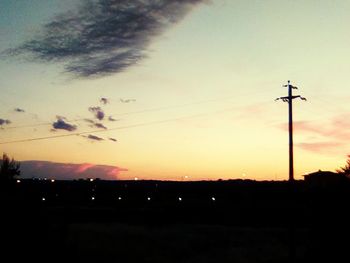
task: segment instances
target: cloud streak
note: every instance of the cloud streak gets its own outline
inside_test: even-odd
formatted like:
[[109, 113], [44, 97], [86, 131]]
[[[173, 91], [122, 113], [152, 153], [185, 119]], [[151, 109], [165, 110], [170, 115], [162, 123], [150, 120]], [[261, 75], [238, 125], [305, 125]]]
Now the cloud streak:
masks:
[[304, 150], [311, 151], [311, 152], [328, 154], [341, 153], [339, 152], [343, 153], [342, 148], [343, 144], [339, 142], [303, 142], [305, 143], [300, 143], [296, 144], [296, 146]]
[[23, 109], [19, 108], [15, 108], [14, 111], [19, 113], [23, 113], [26, 111]]
[[100, 137], [93, 135], [88, 134], [90, 135], [86, 136], [83, 137], [87, 137], [85, 138], [96, 141], [103, 141], [104, 139]]
[[89, 119], [85, 119], [83, 120], [90, 124], [89, 126], [92, 127], [103, 129], [105, 129], [106, 131], [107, 128], [104, 124], [96, 122], [93, 120]]
[[[333, 117], [329, 120], [321, 123], [306, 121], [300, 121], [294, 122], [294, 128], [295, 132], [300, 134], [311, 135], [312, 137], [300, 143], [297, 143], [296, 146], [304, 150], [316, 153], [323, 154], [345, 154], [346, 150], [348, 146], [348, 142], [350, 138], [350, 133], [349, 131], [350, 127], [349, 114], [340, 114]], [[287, 123], [279, 125], [278, 127], [288, 132], [288, 124]]]
[[109, 116], [108, 120], [114, 122], [115, 121], [119, 121], [111, 116]]
[[153, 39], [161, 34], [164, 30], [177, 23], [197, 5], [205, 1], [202, 0], [96, 0], [84, 2], [76, 11], [70, 11], [59, 15], [43, 26], [41, 33], [16, 48], [8, 50], [7, 54], [14, 56], [23, 56], [29, 60], [35, 60], [45, 62], [63, 62], [65, 71], [80, 77], [98, 77], [120, 72], [138, 63], [147, 56], [147, 50]]

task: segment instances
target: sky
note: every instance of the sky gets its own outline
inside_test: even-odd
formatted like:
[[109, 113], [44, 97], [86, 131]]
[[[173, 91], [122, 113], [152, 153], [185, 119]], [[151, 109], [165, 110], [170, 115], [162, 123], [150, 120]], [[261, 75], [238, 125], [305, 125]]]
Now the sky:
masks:
[[293, 92], [307, 98], [307, 102], [294, 100], [295, 179], [302, 179], [304, 174], [320, 170], [334, 170], [344, 165], [349, 153], [350, 125], [350, 93], [346, 84], [350, 67], [349, 1], [278, 0], [256, 1], [195, 0], [161, 1], [152, 0], [136, 1], [98, 0], [89, 1], [67, 0], [0, 0], [0, 150], [23, 163], [23, 176], [44, 176], [66, 178], [62, 171], [74, 178], [93, 176], [108, 179], [212, 180], [224, 179], [288, 180], [288, 113], [287, 104], [274, 99], [288, 94], [284, 86], [289, 79], [298, 89]]

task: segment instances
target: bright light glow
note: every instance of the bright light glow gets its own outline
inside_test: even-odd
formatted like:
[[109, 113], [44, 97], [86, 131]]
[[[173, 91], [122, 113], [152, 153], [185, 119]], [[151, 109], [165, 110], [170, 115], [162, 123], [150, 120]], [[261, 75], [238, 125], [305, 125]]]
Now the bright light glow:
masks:
[[118, 200], [122, 200], [122, 197], [118, 197]]
[[95, 180], [92, 178], [90, 178], [90, 182], [93, 182]]
[[136, 177], [133, 179], [136, 181], [139, 179]]
[[95, 200], [95, 197], [93, 196], [92, 195], [91, 200]]
[[149, 197], [146, 199], [149, 201], [152, 199]]
[[42, 201], [46, 201], [45, 197], [42, 197]]
[[177, 199], [180, 201], [182, 201], [182, 198], [180, 197]]
[[215, 197], [210, 198], [213, 200], [211, 201], [215, 201], [216, 200]]
[[53, 179], [51, 179], [51, 182], [54, 183], [56, 181]]
[[15, 181], [18, 183], [21, 183], [21, 181], [19, 180]]

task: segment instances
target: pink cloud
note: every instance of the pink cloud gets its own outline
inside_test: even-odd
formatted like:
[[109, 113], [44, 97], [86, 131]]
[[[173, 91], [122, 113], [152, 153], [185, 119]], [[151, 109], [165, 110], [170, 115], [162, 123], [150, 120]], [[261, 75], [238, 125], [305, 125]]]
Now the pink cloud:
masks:
[[38, 178], [61, 179], [69, 180], [73, 179], [86, 178], [98, 178], [108, 180], [114, 180], [119, 179], [120, 173], [129, 171], [127, 169], [116, 166], [102, 165], [98, 165], [87, 163], [81, 164], [59, 163], [44, 161], [21, 161], [21, 175], [25, 178], [30, 178], [34, 177]]
[[[350, 137], [350, 114], [341, 114], [335, 116], [328, 120], [321, 122], [300, 121], [294, 122], [294, 129], [295, 133], [300, 133], [307, 134], [309, 139], [305, 142], [300, 143], [295, 145], [307, 151], [324, 154], [336, 154], [340, 153], [344, 154], [346, 150], [345, 148], [348, 144]], [[278, 125], [278, 127], [288, 132], [288, 123], [283, 123], [285, 124]]]
[[76, 170], [75, 172], [78, 173], [83, 173], [88, 169], [95, 166], [95, 165], [87, 163], [86, 163], [79, 165]]
[[296, 144], [296, 146], [308, 151], [325, 154], [330, 154], [330, 153], [334, 154], [335, 153], [339, 153], [343, 154], [344, 153], [343, 148], [344, 144], [337, 142], [312, 142], [308, 143], [300, 143]]

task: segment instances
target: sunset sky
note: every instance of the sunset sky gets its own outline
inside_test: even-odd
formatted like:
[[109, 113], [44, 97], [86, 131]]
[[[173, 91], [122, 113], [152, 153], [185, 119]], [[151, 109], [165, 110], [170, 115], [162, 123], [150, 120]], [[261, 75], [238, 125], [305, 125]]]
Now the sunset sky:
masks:
[[347, 84], [350, 68], [350, 1], [296, 0], [255, 1], [217, 0], [132, 1], [102, 0], [87, 1], [67, 0], [0, 0], [0, 153], [5, 152], [19, 161], [33, 161], [26, 164], [31, 173], [60, 178], [69, 173], [74, 179], [85, 176], [112, 179], [208, 180], [227, 179], [288, 180], [288, 154], [287, 103], [273, 101], [278, 97], [286, 96], [287, 90], [282, 87], [289, 80], [300, 89], [293, 92], [308, 98], [307, 102], [294, 100], [295, 140], [295, 178], [301, 180], [303, 174], [319, 170], [334, 170], [343, 165], [349, 152], [350, 126], [350, 93]]

